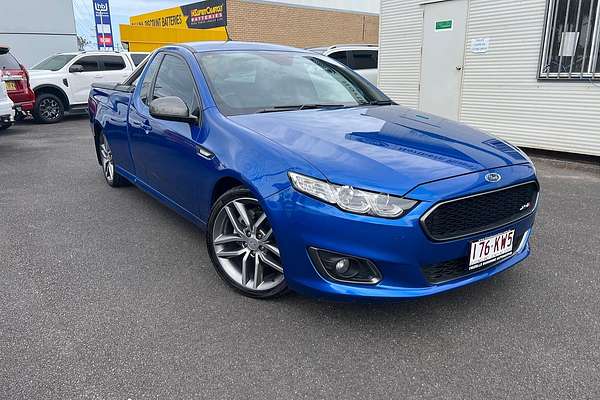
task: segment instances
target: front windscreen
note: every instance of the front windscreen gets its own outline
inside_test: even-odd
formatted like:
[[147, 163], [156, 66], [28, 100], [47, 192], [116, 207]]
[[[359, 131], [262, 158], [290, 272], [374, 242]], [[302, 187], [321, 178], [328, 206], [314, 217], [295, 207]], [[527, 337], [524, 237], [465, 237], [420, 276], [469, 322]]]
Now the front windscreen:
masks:
[[300, 52], [244, 51], [203, 52], [197, 56], [216, 103], [221, 112], [226, 115], [237, 115], [304, 106], [329, 106], [352, 107], [376, 101], [390, 101], [383, 94], [360, 79], [352, 72], [343, 67], [331, 63], [322, 57]]
[[48, 58], [42, 61], [31, 68], [33, 70], [44, 70], [57, 71], [61, 69], [70, 61], [76, 56], [74, 55], [62, 54], [64, 55], [56, 55]]

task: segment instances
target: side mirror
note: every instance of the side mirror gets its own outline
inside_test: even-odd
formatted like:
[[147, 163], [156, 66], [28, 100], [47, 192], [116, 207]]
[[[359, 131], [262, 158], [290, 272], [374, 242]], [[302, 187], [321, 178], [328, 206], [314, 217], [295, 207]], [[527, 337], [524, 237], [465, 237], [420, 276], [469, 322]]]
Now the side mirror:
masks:
[[69, 68], [69, 72], [72, 73], [77, 73], [84, 72], [84, 68], [82, 65], [78, 64], [74, 64]]
[[193, 123], [197, 123], [199, 118], [191, 114], [186, 104], [181, 98], [174, 96], [168, 96], [153, 100], [150, 104], [149, 109], [150, 115], [155, 118], [165, 120], [182, 122]]

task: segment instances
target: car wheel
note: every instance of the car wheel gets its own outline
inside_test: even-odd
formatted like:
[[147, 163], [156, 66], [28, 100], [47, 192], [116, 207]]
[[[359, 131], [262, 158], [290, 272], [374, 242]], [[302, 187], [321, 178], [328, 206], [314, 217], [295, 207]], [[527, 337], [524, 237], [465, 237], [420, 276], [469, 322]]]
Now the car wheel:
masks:
[[211, 260], [218, 274], [232, 287], [246, 296], [254, 298], [273, 298], [286, 292], [287, 286], [280, 254], [274, 234], [266, 214], [253, 194], [245, 188], [239, 187], [230, 190], [218, 199], [213, 207], [209, 221], [207, 235], [207, 245]]
[[128, 181], [116, 172], [113, 159], [111, 150], [108, 142], [104, 134], [101, 134], [99, 140], [98, 149], [100, 157], [100, 161], [105, 179], [108, 184], [113, 187], [119, 187], [127, 185]]
[[64, 106], [61, 100], [57, 96], [48, 93], [42, 94], [36, 98], [34, 110], [34, 117], [37, 122], [47, 124], [60, 122], [64, 117]]

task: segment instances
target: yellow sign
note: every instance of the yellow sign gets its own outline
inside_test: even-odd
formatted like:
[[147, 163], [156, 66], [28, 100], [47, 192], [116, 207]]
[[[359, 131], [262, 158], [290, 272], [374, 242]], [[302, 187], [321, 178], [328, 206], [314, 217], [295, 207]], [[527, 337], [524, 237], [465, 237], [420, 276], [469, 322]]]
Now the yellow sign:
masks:
[[180, 28], [187, 29], [187, 18], [183, 13], [181, 7], [172, 8], [141, 15], [130, 17], [130, 24], [136, 26], [171, 28]]
[[207, 29], [227, 26], [227, 20], [226, 0], [205, 0], [200, 2], [189, 4], [144, 14], [130, 17], [130, 25], [159, 28], [203, 29]]

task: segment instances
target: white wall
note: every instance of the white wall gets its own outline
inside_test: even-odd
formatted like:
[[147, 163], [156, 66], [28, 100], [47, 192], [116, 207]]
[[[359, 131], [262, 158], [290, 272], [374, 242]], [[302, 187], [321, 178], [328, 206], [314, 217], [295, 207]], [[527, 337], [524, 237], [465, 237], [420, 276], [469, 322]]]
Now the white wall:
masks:
[[[460, 112], [461, 121], [488, 131], [520, 146], [600, 156], [600, 82], [594, 85], [588, 82], [557, 82], [537, 81], [537, 75], [540, 49], [542, 41], [546, 0], [515, 1], [511, 0], [470, 0], [466, 45], [466, 51]], [[382, 0], [382, 8], [380, 34], [381, 47], [380, 64], [380, 87], [398, 102], [417, 109], [419, 105], [420, 54], [422, 35], [422, 0]], [[486, 54], [475, 54], [469, 51], [470, 40], [477, 38], [490, 38], [490, 48]]]
[[2, 1], [2, 15], [0, 25], [0, 43], [9, 45], [13, 54], [27, 67], [56, 52], [73, 51], [77, 50], [77, 45], [72, 0], [21, 0], [17, 1]]
[[307, 7], [316, 8], [334, 9], [339, 10], [375, 14], [379, 14], [380, 8], [380, 0], [252, 0], [255, 1], [269, 3], [282, 3]]

